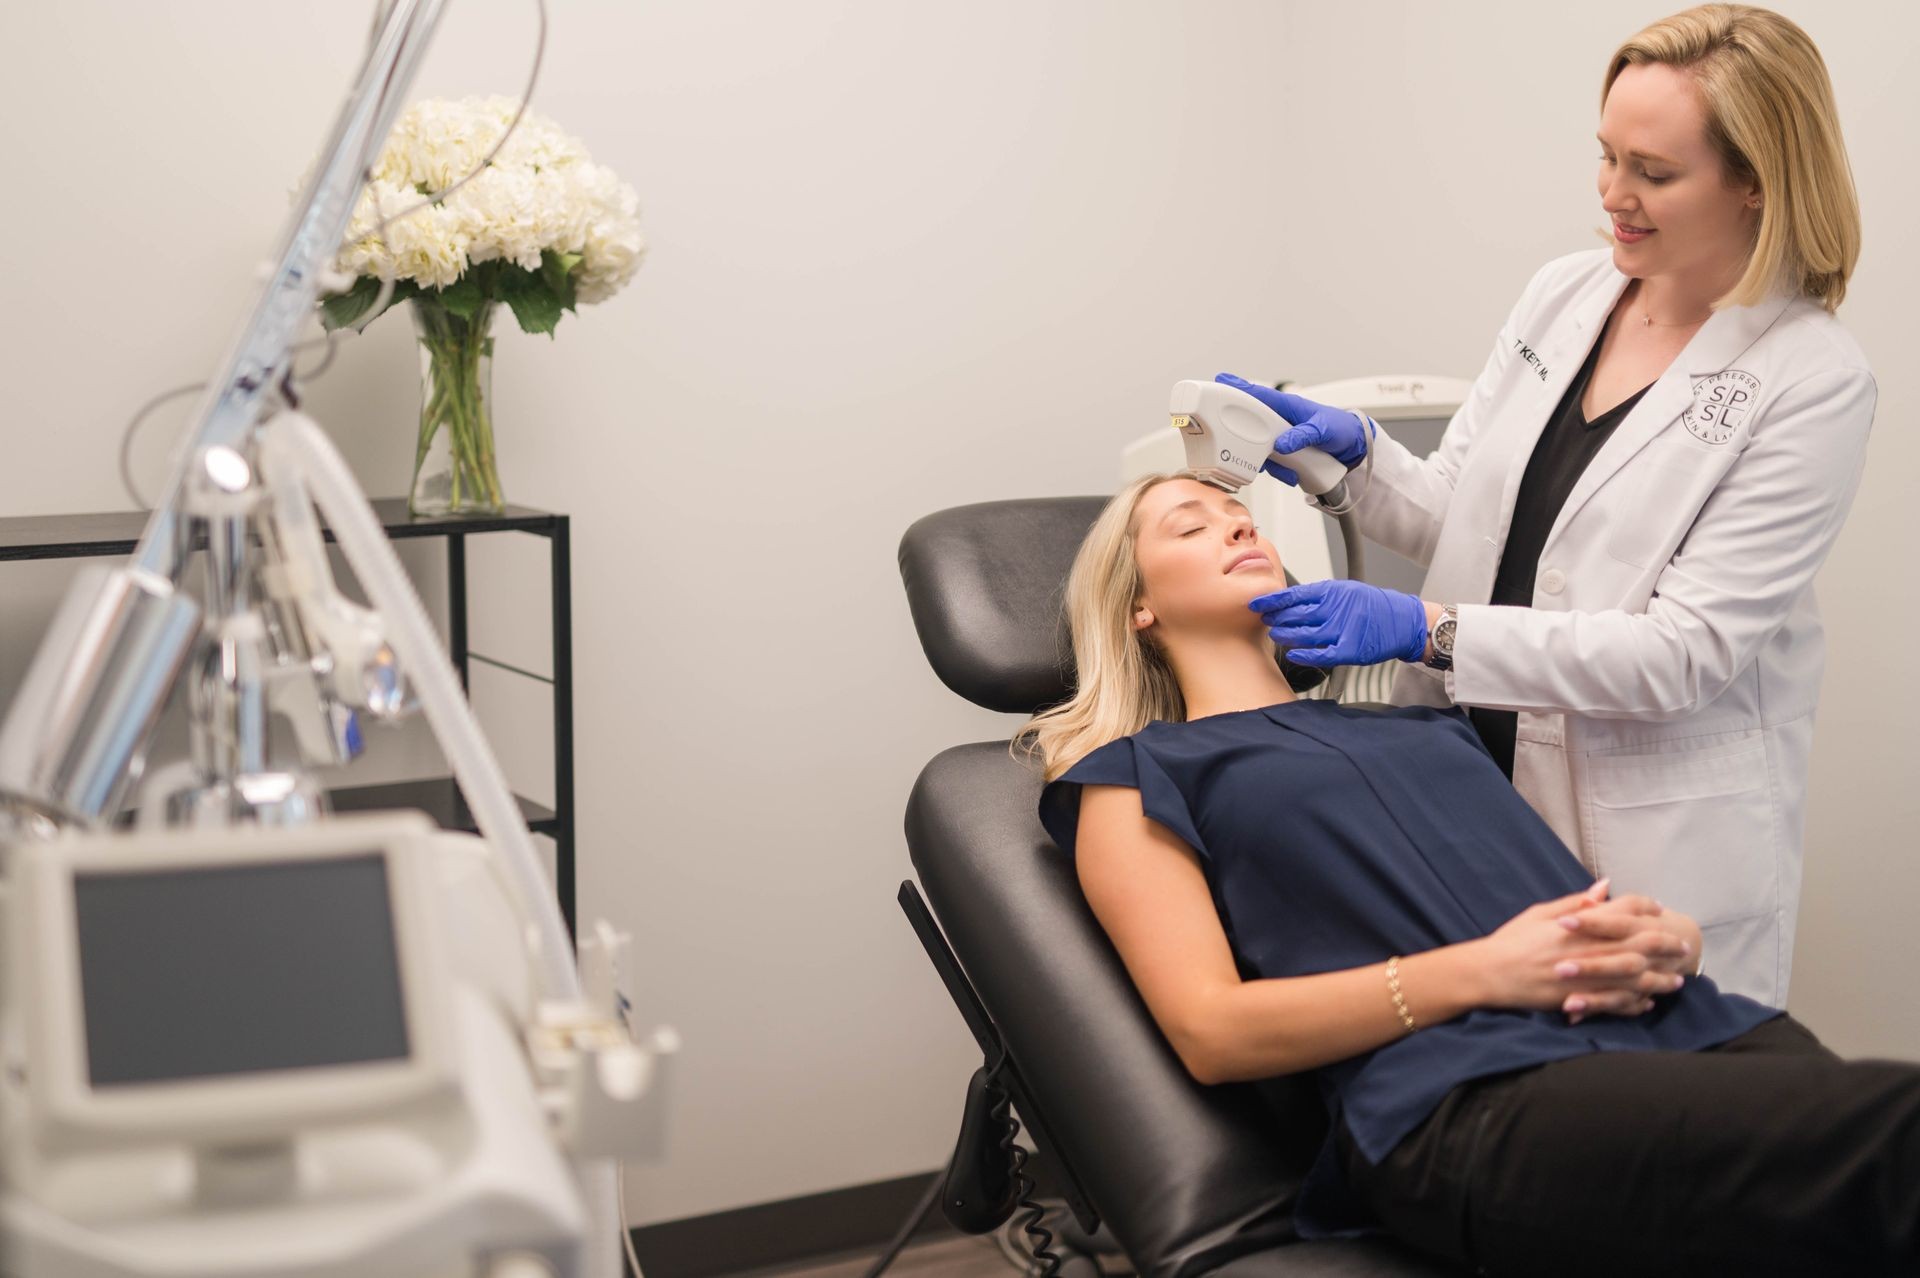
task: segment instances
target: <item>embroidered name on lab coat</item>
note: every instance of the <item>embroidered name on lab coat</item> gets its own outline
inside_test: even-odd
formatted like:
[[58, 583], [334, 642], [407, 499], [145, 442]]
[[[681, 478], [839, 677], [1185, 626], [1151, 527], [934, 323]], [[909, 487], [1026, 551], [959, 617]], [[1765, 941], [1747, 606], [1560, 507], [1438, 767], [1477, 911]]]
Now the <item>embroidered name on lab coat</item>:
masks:
[[1515, 343], [1521, 357], [1531, 365], [1541, 380], [1547, 380], [1549, 371], [1532, 348], [1525, 343], [1523, 339], [1516, 338]]
[[1691, 403], [1683, 416], [1684, 425], [1691, 434], [1708, 444], [1719, 445], [1729, 442], [1757, 401], [1761, 383], [1751, 375], [1741, 370], [1726, 370], [1694, 384]]

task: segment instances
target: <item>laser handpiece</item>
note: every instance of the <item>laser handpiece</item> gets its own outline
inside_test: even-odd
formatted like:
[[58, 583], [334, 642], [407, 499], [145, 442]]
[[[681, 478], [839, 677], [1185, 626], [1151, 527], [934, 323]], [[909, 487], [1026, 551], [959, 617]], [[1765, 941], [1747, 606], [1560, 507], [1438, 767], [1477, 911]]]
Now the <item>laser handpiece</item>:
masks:
[[1292, 425], [1257, 398], [1233, 386], [1215, 381], [1185, 380], [1174, 384], [1170, 404], [1173, 426], [1181, 432], [1188, 465], [1204, 481], [1234, 493], [1260, 474], [1264, 463], [1271, 458], [1296, 471], [1303, 491], [1321, 499], [1325, 506], [1346, 507], [1347, 467], [1328, 453], [1312, 447], [1285, 454], [1273, 452], [1272, 443]]

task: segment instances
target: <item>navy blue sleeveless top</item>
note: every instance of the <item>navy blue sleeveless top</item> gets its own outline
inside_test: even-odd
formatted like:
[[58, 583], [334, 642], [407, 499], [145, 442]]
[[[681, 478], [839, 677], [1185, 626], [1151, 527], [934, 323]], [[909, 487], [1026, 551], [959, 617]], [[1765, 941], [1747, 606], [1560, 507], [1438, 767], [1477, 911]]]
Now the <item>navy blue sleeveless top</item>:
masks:
[[[1357, 967], [1485, 936], [1534, 903], [1584, 890], [1593, 878], [1501, 772], [1462, 709], [1414, 706], [1362, 711], [1324, 700], [1301, 700], [1178, 723], [1159, 721], [1091, 752], [1042, 791], [1039, 817], [1060, 849], [1073, 855], [1082, 783], [1137, 787], [1145, 814], [1187, 842], [1198, 854], [1243, 979], [1289, 977]], [[1314, 1072], [1331, 1120], [1344, 1123], [1362, 1154], [1376, 1164], [1461, 1082], [1597, 1051], [1696, 1050], [1730, 1040], [1780, 1012], [1695, 977], [1639, 1017], [1598, 1016], [1571, 1026], [1563, 1013], [1477, 1009]], [[1371, 1232], [1376, 1229], [1345, 1185], [1330, 1130], [1295, 1204], [1295, 1223], [1305, 1238]], [[1614, 893], [1633, 892], [1636, 884], [1617, 881]]]

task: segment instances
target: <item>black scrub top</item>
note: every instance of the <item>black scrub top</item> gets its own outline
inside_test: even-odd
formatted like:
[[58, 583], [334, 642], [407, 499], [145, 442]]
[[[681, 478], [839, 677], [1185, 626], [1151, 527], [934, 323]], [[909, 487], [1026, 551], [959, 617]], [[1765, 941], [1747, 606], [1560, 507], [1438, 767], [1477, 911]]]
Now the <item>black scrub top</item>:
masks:
[[[1572, 853], [1499, 772], [1460, 707], [1413, 706], [1363, 711], [1324, 700], [1299, 700], [1176, 723], [1159, 721], [1091, 752], [1042, 790], [1040, 820], [1061, 850], [1074, 854], [1081, 784], [1120, 784], [1140, 790], [1144, 813], [1189, 844], [1199, 857], [1243, 979], [1289, 977], [1359, 967], [1487, 935], [1530, 905], [1586, 889], [1593, 881]], [[1376, 1163], [1462, 1081], [1598, 1051], [1696, 1050], [1729, 1040], [1780, 1012], [1718, 988], [1709, 977], [1691, 978], [1638, 1017], [1599, 1016], [1572, 1026], [1563, 1013], [1478, 1009], [1404, 1035], [1374, 1050], [1312, 1071], [1331, 1119], [1344, 1122], [1361, 1153]], [[1329, 1130], [1295, 1203], [1295, 1223], [1306, 1238], [1376, 1232], [1378, 1228], [1346, 1186]], [[1419, 1018], [1420, 990], [1406, 990], [1410, 1010]]]
[[[1532, 607], [1538, 559], [1553, 525], [1573, 487], [1608, 438], [1646, 392], [1646, 386], [1589, 422], [1579, 408], [1604, 339], [1604, 327], [1542, 432], [1522, 478], [1490, 601], [1494, 605]], [[1512, 778], [1518, 714], [1513, 711], [1471, 707], [1469, 713], [1473, 725], [1503, 773]]]

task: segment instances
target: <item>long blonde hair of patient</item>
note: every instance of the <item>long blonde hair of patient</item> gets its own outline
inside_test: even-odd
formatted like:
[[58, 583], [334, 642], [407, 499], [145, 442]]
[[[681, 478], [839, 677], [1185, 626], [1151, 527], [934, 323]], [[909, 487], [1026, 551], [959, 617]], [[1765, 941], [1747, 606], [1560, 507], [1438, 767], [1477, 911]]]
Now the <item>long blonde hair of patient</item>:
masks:
[[[1775, 290], [1818, 300], [1830, 314], [1840, 305], [1859, 255], [1862, 235], [1858, 201], [1828, 72], [1817, 48], [1801, 27], [1775, 12], [1750, 5], [1717, 3], [1697, 6], [1653, 23], [1622, 44], [1609, 61], [1600, 96], [1601, 105], [1625, 66], [1658, 62], [1686, 72], [1697, 86], [1704, 106], [1708, 143], [1718, 153], [1728, 185], [1758, 183], [1762, 201], [1756, 235], [1743, 276], [1714, 306], [1753, 305]], [[1615, 242], [1609, 230], [1600, 230], [1603, 239]]]
[[1078, 550], [1066, 582], [1065, 609], [1071, 634], [1076, 686], [1069, 699], [1036, 715], [1012, 740], [1014, 752], [1040, 756], [1045, 779], [1051, 781], [1097, 747], [1139, 731], [1153, 720], [1185, 721], [1185, 699], [1162, 651], [1146, 631], [1135, 631], [1131, 621], [1143, 584], [1135, 559], [1135, 509], [1143, 493], [1167, 480], [1198, 478], [1192, 470], [1142, 476], [1115, 494], [1094, 522]]

